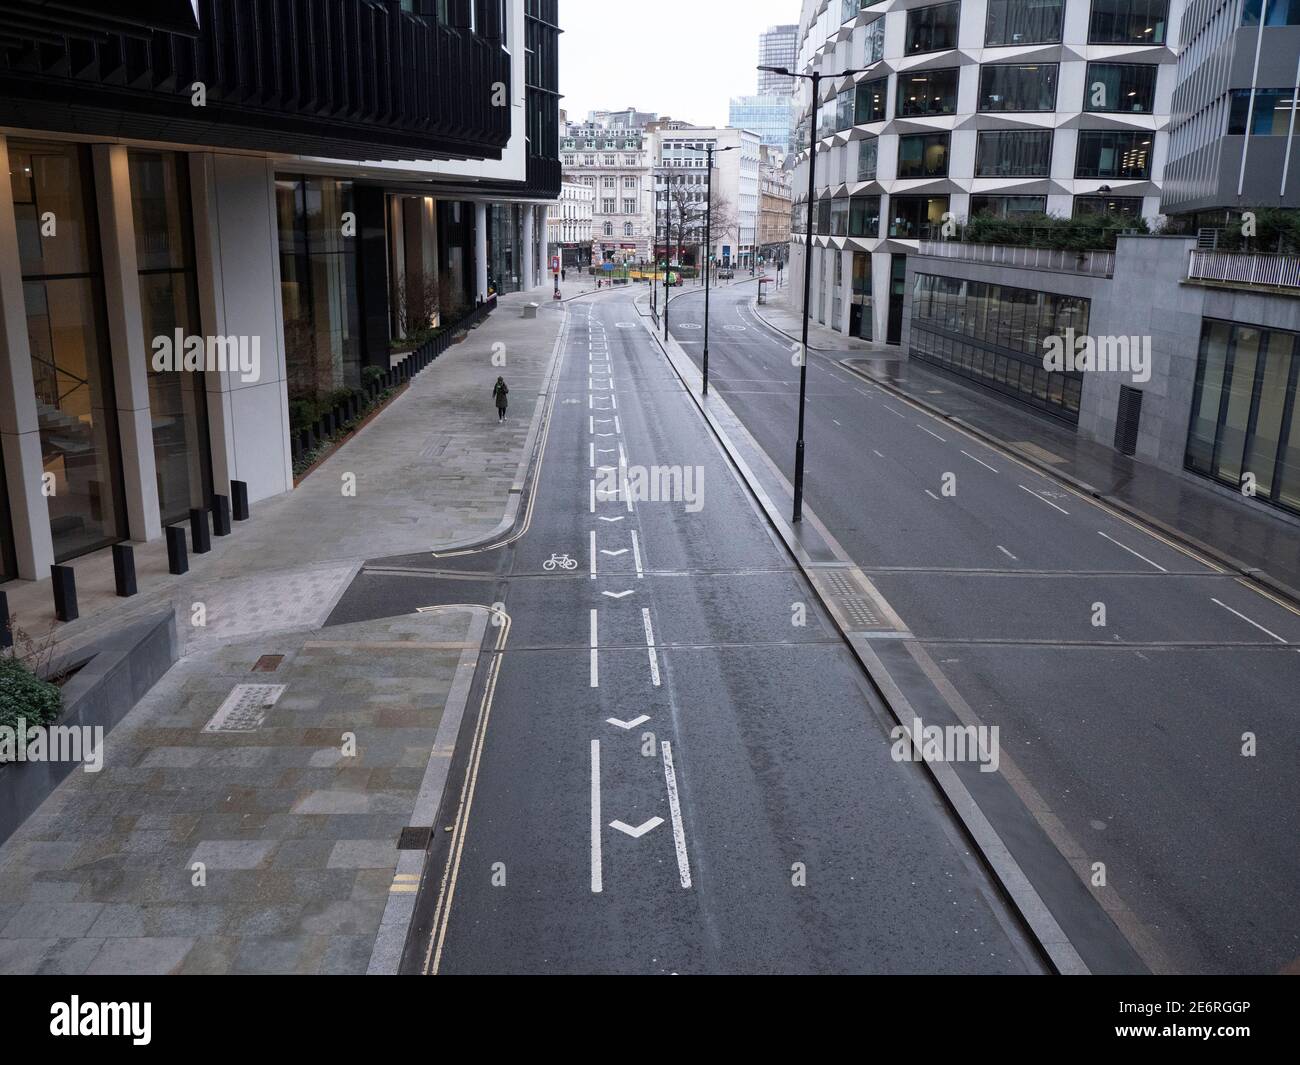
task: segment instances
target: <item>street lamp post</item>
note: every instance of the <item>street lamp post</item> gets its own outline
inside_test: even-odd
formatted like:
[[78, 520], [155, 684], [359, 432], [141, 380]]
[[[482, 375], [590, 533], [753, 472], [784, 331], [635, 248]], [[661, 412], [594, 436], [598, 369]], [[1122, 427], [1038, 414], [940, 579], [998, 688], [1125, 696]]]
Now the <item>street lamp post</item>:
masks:
[[815, 170], [820, 102], [820, 82], [825, 77], [840, 78], [864, 72], [863, 69], [847, 70], [831, 75], [824, 75], [815, 70], [810, 74], [796, 74], [783, 67], [758, 66], [759, 70], [811, 81], [813, 103], [809, 139], [808, 209], [805, 239], [804, 299], [800, 364], [800, 381], [792, 522], [801, 523], [805, 456], [805, 416], [808, 338], [811, 289], [814, 209], [815, 205]]
[[[712, 255], [711, 208], [711, 193], [712, 159], [715, 149], [713, 144], [709, 142], [706, 146], [707, 157], [706, 186], [706, 213], [704, 239], [705, 249], [703, 268], [705, 272], [705, 303], [702, 372], [702, 395], [708, 395], [709, 321], [710, 280]], [[720, 152], [736, 150], [736, 145], [716, 150]]]

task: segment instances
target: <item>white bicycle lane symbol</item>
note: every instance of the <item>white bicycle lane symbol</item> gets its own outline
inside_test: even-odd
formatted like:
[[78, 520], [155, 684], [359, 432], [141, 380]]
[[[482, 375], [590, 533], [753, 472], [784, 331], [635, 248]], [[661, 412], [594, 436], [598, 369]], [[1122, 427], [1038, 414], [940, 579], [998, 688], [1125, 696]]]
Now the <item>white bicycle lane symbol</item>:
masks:
[[558, 568], [566, 570], [575, 570], [578, 566], [578, 561], [570, 557], [567, 553], [563, 554], [559, 554], [553, 553], [550, 559], [543, 562], [542, 567], [546, 572], [554, 571]]

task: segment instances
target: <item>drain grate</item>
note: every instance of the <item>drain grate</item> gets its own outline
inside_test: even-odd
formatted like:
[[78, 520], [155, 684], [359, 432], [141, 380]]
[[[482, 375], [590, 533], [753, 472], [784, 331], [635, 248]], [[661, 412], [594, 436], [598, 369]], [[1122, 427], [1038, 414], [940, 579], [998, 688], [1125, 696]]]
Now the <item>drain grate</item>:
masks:
[[267, 713], [276, 703], [285, 690], [286, 685], [256, 684], [237, 684], [232, 690], [215, 714], [201, 730], [206, 733], [244, 733], [257, 731], [263, 723]]
[[871, 600], [867, 597], [845, 576], [838, 574], [825, 574], [822, 579], [827, 588], [831, 592], [834, 604], [853, 629], [878, 628], [886, 623], [878, 614]]
[[407, 826], [401, 829], [397, 846], [398, 850], [426, 850], [431, 842], [432, 829], [428, 827], [419, 827]]

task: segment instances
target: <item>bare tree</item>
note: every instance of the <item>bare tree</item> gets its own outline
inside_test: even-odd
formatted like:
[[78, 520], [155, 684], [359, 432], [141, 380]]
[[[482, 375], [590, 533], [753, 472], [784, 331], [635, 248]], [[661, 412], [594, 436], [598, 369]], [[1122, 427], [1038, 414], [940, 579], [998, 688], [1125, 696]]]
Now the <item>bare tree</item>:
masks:
[[736, 214], [733, 207], [716, 186], [711, 191], [711, 212], [706, 211], [705, 188], [680, 181], [668, 184], [667, 239], [670, 248], [676, 246], [679, 260], [684, 247], [704, 248], [702, 259], [707, 259], [710, 249], [737, 230]]

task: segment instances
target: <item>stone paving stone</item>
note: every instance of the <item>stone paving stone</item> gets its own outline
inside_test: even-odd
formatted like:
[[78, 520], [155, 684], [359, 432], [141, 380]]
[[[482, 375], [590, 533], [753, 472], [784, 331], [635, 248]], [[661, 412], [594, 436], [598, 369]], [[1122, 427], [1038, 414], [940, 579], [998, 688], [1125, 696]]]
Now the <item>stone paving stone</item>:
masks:
[[[57, 822], [41, 815], [0, 848], [0, 972], [103, 972], [365, 972], [397, 862], [396, 838], [409, 821], [472, 615], [458, 612], [417, 615], [332, 628], [330, 643], [369, 648], [365, 655], [340, 656], [324, 646], [298, 654], [311, 632], [281, 637], [276, 651], [292, 653], [273, 676], [301, 701], [273, 709], [257, 733], [203, 734], [201, 729], [234, 683], [245, 680], [259, 646], [245, 643], [200, 651], [181, 660], [113, 733], [102, 772], [74, 775], [52, 796]], [[359, 675], [403, 696], [404, 706], [392, 719], [356, 712], [362, 701], [340, 693], [341, 677]], [[396, 641], [447, 644], [446, 649], [385, 653], [381, 644]], [[244, 666], [213, 684], [194, 683], [233, 661]], [[356, 757], [343, 757], [338, 743], [344, 730], [356, 733]], [[193, 884], [193, 862], [205, 862], [205, 884]], [[38, 838], [58, 825], [55, 839]]]

